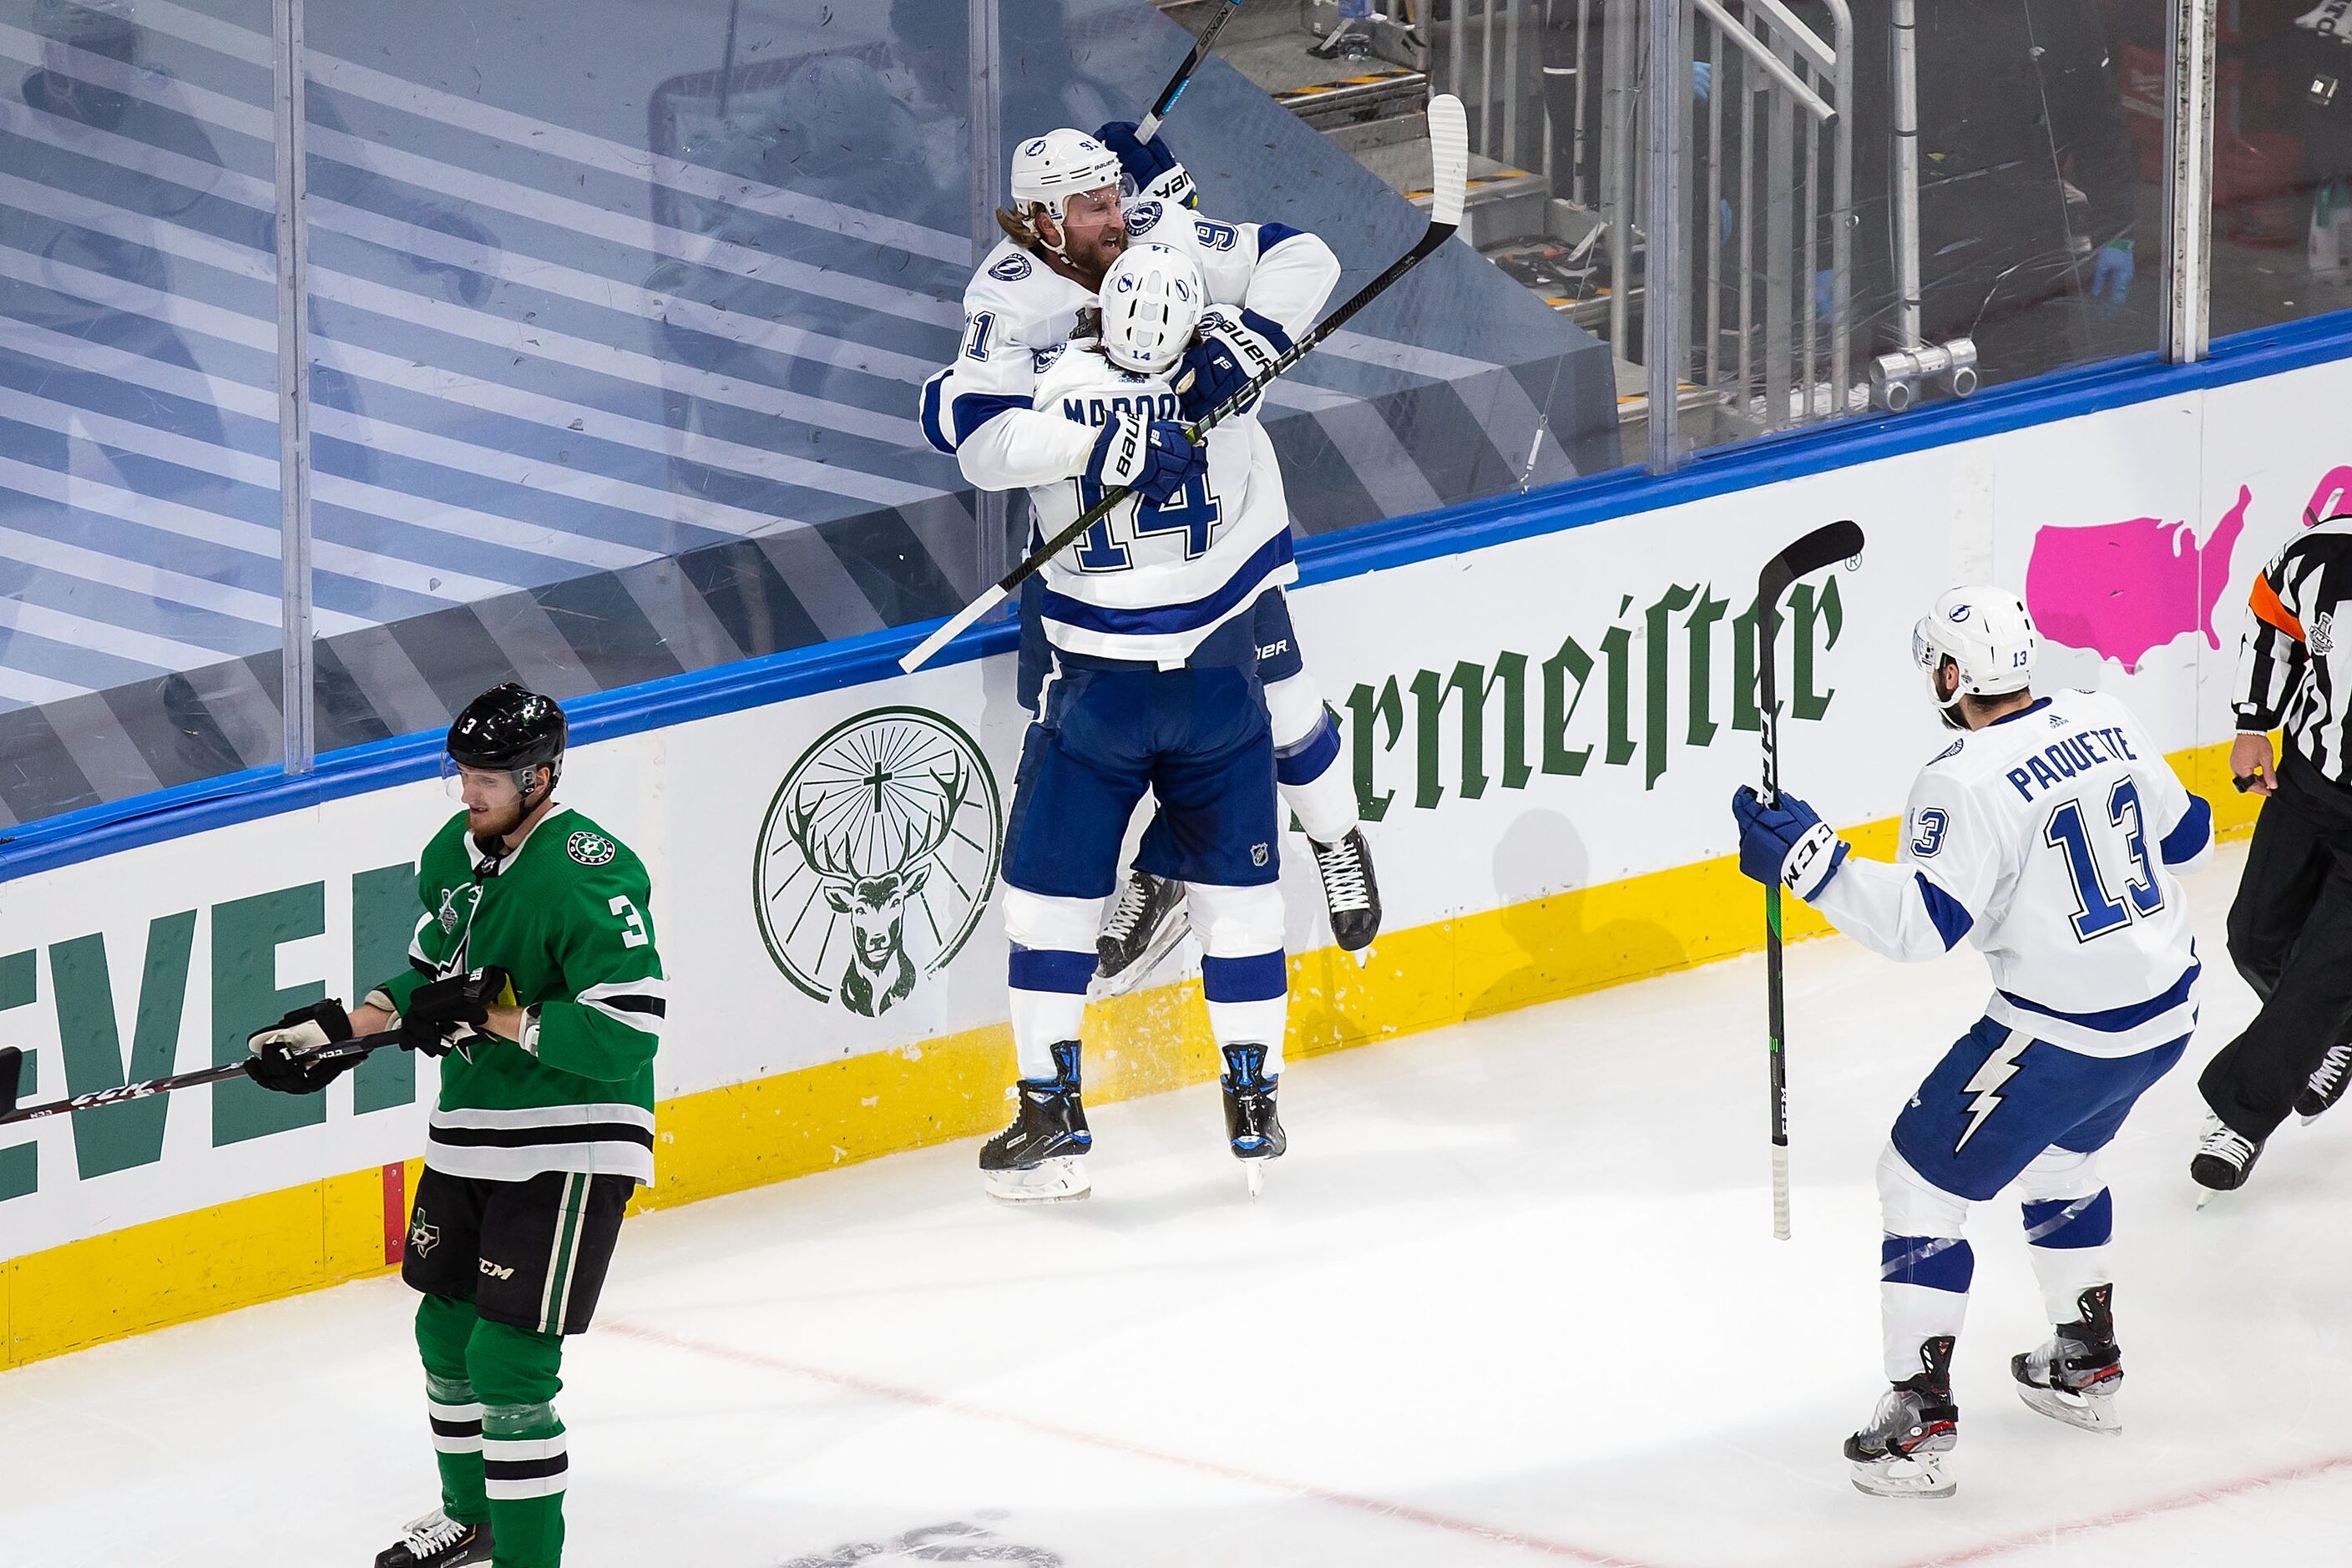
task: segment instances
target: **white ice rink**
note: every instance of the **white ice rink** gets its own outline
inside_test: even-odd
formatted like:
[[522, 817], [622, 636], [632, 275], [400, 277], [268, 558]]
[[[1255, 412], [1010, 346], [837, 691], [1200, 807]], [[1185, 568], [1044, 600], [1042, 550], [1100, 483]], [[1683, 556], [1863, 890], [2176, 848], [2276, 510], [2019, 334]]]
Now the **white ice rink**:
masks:
[[[2221, 919], [2243, 847], [2194, 882], [2209, 979], [2200, 1038], [2111, 1149], [2126, 1433], [2095, 1437], [2030, 1414], [2010, 1392], [2007, 1357], [2045, 1336], [2012, 1202], [1979, 1210], [1977, 1295], [1954, 1371], [1962, 1419], [1951, 1501], [1881, 1500], [1856, 1494], [1836, 1449], [1878, 1394], [1874, 1157], [1902, 1098], [1980, 1008], [1986, 972], [1972, 953], [1903, 969], [1838, 939], [1792, 948], [1790, 1012], [1796, 1240], [1769, 1238], [1760, 960], [1750, 958], [1294, 1067], [1283, 1093], [1292, 1147], [1254, 1206], [1223, 1142], [1211, 1086], [1098, 1110], [1091, 1202], [1012, 1212], [980, 1196], [970, 1141], [631, 1221], [594, 1329], [567, 1352], [572, 1564], [736, 1568], [979, 1560], [1104, 1568], [1227, 1564], [1495, 1568], [1542, 1561], [1659, 1565], [2312, 1564], [2352, 1562], [2352, 1266], [2338, 1195], [2352, 1162], [2352, 1118], [2281, 1132], [2248, 1191], [2194, 1214], [2185, 1165], [2199, 1118], [2192, 1075], [2252, 1005], [2222, 954]], [[359, 1565], [436, 1496], [404, 1289], [387, 1279], [257, 1309], [0, 1374], [0, 1562], [12, 1565]]]

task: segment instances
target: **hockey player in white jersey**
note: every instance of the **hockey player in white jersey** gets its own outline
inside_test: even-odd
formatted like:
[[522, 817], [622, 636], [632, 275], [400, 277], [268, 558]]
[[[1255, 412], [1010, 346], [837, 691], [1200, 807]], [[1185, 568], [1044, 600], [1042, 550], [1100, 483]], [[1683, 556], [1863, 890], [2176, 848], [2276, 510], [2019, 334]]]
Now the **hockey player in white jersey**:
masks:
[[2179, 875], [2204, 864], [2213, 844], [2210, 807], [2187, 792], [2124, 705], [2105, 694], [2072, 690], [2037, 699], [2029, 687], [2039, 638], [2022, 601], [1997, 587], [1949, 591], [1915, 629], [1914, 650], [1945, 722], [1966, 732], [1922, 770], [1907, 805], [1895, 864], [1857, 858], [1805, 803], [1786, 794], [1772, 806], [1748, 787], [1734, 795], [1742, 870], [1759, 880], [1777, 878], [1859, 942], [1897, 961], [1933, 959], [1967, 939], [1988, 956], [1995, 989], [1982, 1021], [1953, 1045], [1897, 1117], [1877, 1173], [1883, 1210], [1882, 1300], [1887, 1391], [1871, 1422], [1845, 1442], [1857, 1488], [1877, 1495], [1943, 1497], [1955, 1489], [1941, 1463], [1958, 1436], [1948, 1372], [1974, 1264], [1962, 1227], [1968, 1206], [2018, 1184], [2030, 1253], [2055, 1335], [2011, 1362], [2018, 1393], [2033, 1410], [2096, 1433], [2119, 1430], [2114, 1395], [2122, 1376], [2106, 1251], [2113, 1209], [2095, 1161], [2139, 1095], [2179, 1061], [2194, 1025], [2200, 968]]
[[1114, 889], [1127, 824], [1147, 788], [1160, 803], [1137, 859], [1148, 872], [1183, 885], [1204, 950], [1202, 984], [1225, 1069], [1222, 1081], [1231, 1149], [1242, 1160], [1271, 1159], [1286, 1147], [1276, 1109], [1286, 1001], [1274, 745], [1262, 698], [1250, 610], [1263, 594], [1295, 577], [1286, 497], [1272, 446], [1254, 415], [1229, 418], [1196, 447], [1186, 436], [1172, 384], [1202, 321], [1204, 286], [1189, 247], [1148, 243], [1127, 247], [1107, 273], [1097, 331], [1040, 356], [1033, 397], [961, 448], [966, 475], [986, 489], [1028, 488], [1039, 530], [1051, 534], [1117, 485], [1137, 492], [1045, 567], [1041, 616], [1053, 657], [1038, 718], [1025, 737], [1003, 856], [1012, 1017], [1020, 1072], [1017, 1120], [982, 1150], [981, 1165], [991, 1194], [1013, 1200], [1082, 1198], [1089, 1188], [1082, 1160], [1091, 1142], [1080, 1098], [1079, 1034], [1103, 909]]
[[[998, 216], [1006, 236], [983, 261], [965, 293], [966, 331], [957, 360], [924, 386], [920, 421], [932, 446], [952, 455], [1004, 440], [1000, 416], [1030, 406], [1039, 363], [1066, 341], [1080, 310], [1091, 308], [1107, 268], [1129, 246], [1156, 242], [1191, 249], [1215, 307], [1174, 378], [1182, 417], [1195, 419], [1236, 392], [1315, 319], [1341, 273], [1337, 258], [1318, 237], [1279, 224], [1215, 223], [1190, 210], [1193, 182], [1160, 139], [1139, 143], [1131, 125], [1114, 122], [1092, 136], [1064, 128], [1018, 145], [1011, 172], [1012, 205]], [[1377, 886], [1336, 721], [1304, 663], [1283, 595], [1272, 590], [1252, 608], [1253, 635], [1262, 653], [1260, 677], [1273, 727], [1281, 794], [1310, 839], [1337, 942], [1353, 952], [1371, 942], [1381, 921]], [[1135, 983], [1181, 939], [1186, 925], [1182, 888], [1135, 867], [1125, 879], [1098, 940], [1098, 975], [1115, 990]], [[1024, 621], [1034, 628], [1034, 590], [1023, 598]]]

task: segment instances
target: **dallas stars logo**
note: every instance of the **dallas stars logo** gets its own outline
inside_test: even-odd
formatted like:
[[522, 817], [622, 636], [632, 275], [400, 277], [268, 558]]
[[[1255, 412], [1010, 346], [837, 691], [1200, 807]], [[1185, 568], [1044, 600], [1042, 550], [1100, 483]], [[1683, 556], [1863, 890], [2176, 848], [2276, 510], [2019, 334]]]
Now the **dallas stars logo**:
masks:
[[423, 1211], [419, 1208], [414, 1215], [406, 1244], [419, 1258], [426, 1258], [438, 1244], [440, 1234], [438, 1227], [426, 1219]]

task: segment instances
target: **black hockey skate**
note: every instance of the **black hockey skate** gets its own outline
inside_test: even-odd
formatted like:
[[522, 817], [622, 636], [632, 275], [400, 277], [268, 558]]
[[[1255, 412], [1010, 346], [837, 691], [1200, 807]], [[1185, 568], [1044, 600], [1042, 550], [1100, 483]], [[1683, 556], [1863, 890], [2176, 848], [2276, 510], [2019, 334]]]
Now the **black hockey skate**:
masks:
[[1343, 950], [1353, 952], [1367, 947], [1378, 934], [1382, 911], [1369, 847], [1360, 828], [1356, 827], [1332, 845], [1309, 841], [1324, 889], [1334, 938]]
[[1921, 1342], [1922, 1373], [1894, 1385], [1882, 1397], [1871, 1424], [1844, 1441], [1843, 1453], [1852, 1463], [1853, 1486], [1866, 1494], [1888, 1497], [1945, 1498], [1955, 1494], [1956, 1483], [1942, 1472], [1942, 1458], [1956, 1446], [1958, 1412], [1950, 1392], [1949, 1365], [1955, 1342], [1951, 1336], [1938, 1336]]
[[452, 1568], [488, 1563], [492, 1557], [493, 1537], [489, 1523], [465, 1524], [449, 1519], [439, 1508], [404, 1527], [400, 1538], [376, 1556], [374, 1568]]
[[1227, 1066], [1220, 1079], [1230, 1145], [1236, 1158], [1245, 1162], [1251, 1195], [1255, 1198], [1262, 1187], [1264, 1162], [1284, 1154], [1287, 1142], [1277, 1113], [1278, 1076], [1270, 1078], [1263, 1072], [1268, 1047], [1254, 1043], [1223, 1046], [1223, 1051]]
[[2197, 1206], [2203, 1207], [2212, 1193], [2233, 1191], [2244, 1185], [2263, 1147], [2263, 1142], [2247, 1138], [2216, 1117], [2210, 1117], [2189, 1170], [2194, 1181], [2206, 1191], [2200, 1196]]
[[2111, 1285], [2098, 1285], [2084, 1290], [2077, 1299], [2079, 1320], [2056, 1326], [2053, 1338], [2038, 1349], [2013, 1356], [2011, 1365], [2021, 1398], [2030, 1408], [2078, 1428], [2114, 1435], [2121, 1431], [2120, 1418], [2115, 1409], [2115, 1396], [2123, 1376], [2119, 1350], [2114, 1339]]
[[1188, 929], [1184, 887], [1181, 882], [1131, 868], [1097, 939], [1097, 984], [1099, 994], [1119, 994], [1138, 984], [1177, 945]]
[[2342, 1099], [2348, 1086], [2352, 1086], [2352, 1044], [2339, 1044], [2329, 1048], [2294, 1102], [2294, 1111], [2306, 1123], [2314, 1121]]
[[1080, 1096], [1078, 1041], [1065, 1041], [1050, 1047], [1058, 1070], [1056, 1078], [1042, 1080], [1022, 1079], [1017, 1085], [1019, 1110], [1012, 1125], [984, 1143], [979, 1162], [989, 1195], [1011, 1202], [1065, 1201], [1085, 1198], [1091, 1189], [1082, 1162], [1092, 1142]]

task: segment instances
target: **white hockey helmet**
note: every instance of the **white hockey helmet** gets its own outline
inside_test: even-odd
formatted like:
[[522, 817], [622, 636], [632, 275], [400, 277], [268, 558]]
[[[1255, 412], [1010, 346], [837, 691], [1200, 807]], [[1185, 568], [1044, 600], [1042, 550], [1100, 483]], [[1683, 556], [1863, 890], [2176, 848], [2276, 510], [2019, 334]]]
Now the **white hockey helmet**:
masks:
[[[1034, 207], [1043, 207], [1059, 230], [1064, 221], [1064, 202], [1069, 195], [1107, 187], [1120, 189], [1124, 174], [1117, 155], [1091, 136], [1075, 129], [1062, 128], [1023, 142], [1015, 147], [1010, 172], [1010, 193], [1015, 211], [1025, 216]], [[1046, 248], [1061, 255], [1063, 247], [1056, 242]]]
[[1162, 375], [1175, 367], [1191, 346], [1206, 301], [1206, 289], [1196, 260], [1187, 250], [1165, 244], [1147, 243], [1126, 247], [1108, 269], [1098, 295], [1104, 349], [1111, 363], [1125, 371]]
[[[1931, 698], [1949, 723], [1960, 696], [2000, 697], [2029, 689], [2041, 639], [2030, 611], [2019, 595], [1999, 587], [1979, 584], [1946, 591], [1914, 628], [1914, 658], [1927, 679]], [[1937, 688], [1937, 674], [1946, 658], [1953, 662], [1958, 675], [1957, 689], [1948, 697]]]

